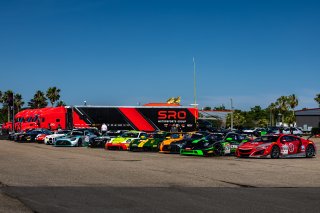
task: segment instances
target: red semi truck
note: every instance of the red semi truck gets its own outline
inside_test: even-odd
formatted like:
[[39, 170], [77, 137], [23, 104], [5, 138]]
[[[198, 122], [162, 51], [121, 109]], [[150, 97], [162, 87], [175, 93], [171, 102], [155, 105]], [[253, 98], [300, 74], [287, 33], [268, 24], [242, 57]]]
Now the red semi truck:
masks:
[[172, 125], [180, 124], [179, 125], [183, 131], [194, 131], [196, 128], [196, 121], [198, 117], [198, 111], [196, 108], [172, 105], [158, 106], [78, 106], [52, 107], [37, 109], [29, 109], [21, 111], [15, 115], [15, 130], [18, 131], [39, 128], [46, 128], [51, 130], [62, 129], [67, 129], [87, 127], [100, 127], [103, 123], [107, 124], [109, 130], [135, 130], [152, 132], [158, 130], [169, 131]]

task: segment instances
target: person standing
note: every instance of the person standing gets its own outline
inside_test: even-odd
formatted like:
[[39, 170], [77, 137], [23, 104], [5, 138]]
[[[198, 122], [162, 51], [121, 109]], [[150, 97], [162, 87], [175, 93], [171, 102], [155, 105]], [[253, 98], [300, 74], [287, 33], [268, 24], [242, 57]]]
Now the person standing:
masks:
[[108, 128], [106, 124], [104, 122], [101, 127], [101, 133], [104, 134], [107, 132]]

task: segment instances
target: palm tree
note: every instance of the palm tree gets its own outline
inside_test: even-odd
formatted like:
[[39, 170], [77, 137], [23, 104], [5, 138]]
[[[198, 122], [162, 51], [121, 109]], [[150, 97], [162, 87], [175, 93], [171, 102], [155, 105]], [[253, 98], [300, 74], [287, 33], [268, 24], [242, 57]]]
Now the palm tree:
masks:
[[13, 101], [12, 99], [13, 95], [13, 91], [11, 90], [7, 90], [6, 92], [2, 94], [1, 102], [3, 105], [3, 111], [7, 111], [8, 115], [7, 119], [8, 119], [9, 122], [10, 120], [10, 114], [11, 110], [10, 109], [10, 105], [12, 105], [11, 101]]
[[319, 107], [320, 107], [320, 93], [315, 95], [317, 96], [313, 99], [318, 103]]
[[289, 123], [294, 123], [295, 121], [294, 109], [298, 106], [299, 102], [295, 94], [291, 94], [293, 95], [289, 95], [288, 98], [288, 103], [290, 107], [292, 110], [292, 115], [290, 117], [289, 121], [292, 121]]
[[47, 106], [48, 104], [46, 100], [47, 100], [47, 99], [42, 91], [38, 90], [35, 94], [33, 99], [30, 100], [30, 102], [28, 102], [28, 106], [31, 108], [43, 108]]
[[288, 110], [288, 97], [286, 96], [282, 96], [278, 98], [276, 102], [277, 107], [278, 111], [282, 114], [282, 119], [281, 119], [283, 123], [285, 117], [284, 116], [286, 112], [287, 114]]
[[66, 103], [62, 100], [60, 101], [58, 101], [56, 105], [58, 107], [62, 106], [66, 106]]
[[49, 87], [46, 93], [46, 96], [49, 100], [53, 108], [54, 103], [60, 99], [60, 94], [59, 94], [61, 90], [56, 87]]
[[15, 93], [14, 99], [14, 103], [16, 111], [19, 112], [24, 104], [25, 103], [22, 98], [22, 95], [18, 93], [16, 95]]
[[274, 123], [275, 113], [277, 109], [277, 107], [276, 103], [271, 103], [268, 107], [269, 112], [270, 110], [270, 124], [272, 127]]
[[299, 102], [295, 94], [291, 94], [293, 95], [289, 95], [288, 98], [288, 103], [291, 109], [294, 111], [295, 107], [297, 107], [299, 103]]

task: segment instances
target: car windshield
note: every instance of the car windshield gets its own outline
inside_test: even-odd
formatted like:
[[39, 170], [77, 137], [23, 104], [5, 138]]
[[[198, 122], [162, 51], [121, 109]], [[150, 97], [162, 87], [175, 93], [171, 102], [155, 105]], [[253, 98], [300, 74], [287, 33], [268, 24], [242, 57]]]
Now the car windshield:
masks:
[[217, 139], [219, 141], [224, 139], [224, 136], [221, 134], [214, 134], [214, 135]]
[[193, 134], [192, 133], [191, 139], [202, 139], [200, 138], [205, 137], [201, 134], [197, 133]]
[[59, 134], [66, 134], [70, 132], [71, 131], [65, 130], [60, 130], [56, 133]]
[[279, 136], [263, 136], [259, 137], [253, 140], [255, 141], [252, 142], [262, 142], [266, 143], [275, 142], [278, 140]]
[[164, 138], [165, 134], [151, 134], [150, 133], [149, 138], [158, 138], [159, 139]]
[[80, 131], [73, 131], [71, 134], [71, 135], [76, 136], [80, 136], [84, 135], [84, 133]]
[[126, 138], [138, 138], [139, 133], [127, 132], [123, 134], [122, 133], [121, 137]]

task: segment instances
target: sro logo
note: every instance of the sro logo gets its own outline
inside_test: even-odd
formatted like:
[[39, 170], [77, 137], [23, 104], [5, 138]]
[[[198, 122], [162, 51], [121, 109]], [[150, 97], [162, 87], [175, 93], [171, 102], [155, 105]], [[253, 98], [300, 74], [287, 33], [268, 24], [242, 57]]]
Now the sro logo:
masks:
[[173, 111], [169, 111], [163, 110], [158, 112], [158, 119], [160, 120], [164, 120], [168, 119], [173, 120], [182, 120], [186, 119], [187, 115], [186, 117], [186, 112], [184, 111], [177, 111], [179, 112]]

